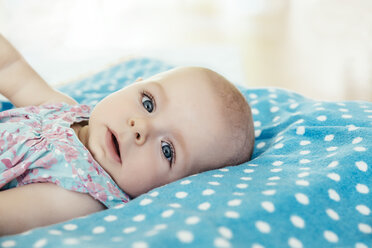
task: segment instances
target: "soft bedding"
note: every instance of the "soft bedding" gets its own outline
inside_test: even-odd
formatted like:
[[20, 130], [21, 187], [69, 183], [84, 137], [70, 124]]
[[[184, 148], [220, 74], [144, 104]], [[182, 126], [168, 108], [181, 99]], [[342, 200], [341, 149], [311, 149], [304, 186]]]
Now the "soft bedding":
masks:
[[[256, 142], [252, 161], [240, 165], [198, 174], [153, 190], [123, 205], [87, 216], [51, 226], [36, 229], [17, 235], [0, 238], [0, 247], [209, 247], [355, 247], [359, 248], [372, 247], [372, 103], [358, 101], [338, 102], [315, 101], [287, 90], [275, 88], [258, 88], [252, 89], [239, 87], [253, 108]], [[87, 78], [59, 88], [80, 102], [93, 105], [109, 93], [142, 77], [147, 77], [171, 67], [157, 60], [139, 58], [125, 62]], [[2, 102], [3, 110], [12, 106], [8, 103]]]

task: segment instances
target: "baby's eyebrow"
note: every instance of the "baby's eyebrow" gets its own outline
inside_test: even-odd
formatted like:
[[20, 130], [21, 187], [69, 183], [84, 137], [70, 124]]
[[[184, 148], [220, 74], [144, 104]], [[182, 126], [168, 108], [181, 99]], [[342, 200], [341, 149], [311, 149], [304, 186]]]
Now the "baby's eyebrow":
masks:
[[169, 100], [168, 99], [168, 97], [166, 93], [166, 92], [161, 84], [156, 81], [152, 81], [154, 82], [151, 82], [151, 86], [152, 84], [157, 90], [160, 95], [164, 100], [165, 101]]
[[[187, 151], [186, 146], [184, 138], [180, 131], [176, 131], [172, 132], [172, 133], [177, 143], [178, 145], [179, 143], [179, 148], [181, 148], [176, 151], [176, 154], [178, 154], [182, 153], [182, 155], [184, 158], [188, 158], [188, 149]], [[177, 161], [177, 158], [176, 159]]]

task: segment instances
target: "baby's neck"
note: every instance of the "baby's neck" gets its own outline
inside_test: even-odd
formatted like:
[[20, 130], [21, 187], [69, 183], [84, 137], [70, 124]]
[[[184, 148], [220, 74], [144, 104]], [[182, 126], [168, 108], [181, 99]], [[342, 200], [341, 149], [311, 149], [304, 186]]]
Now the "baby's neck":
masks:
[[74, 123], [71, 126], [71, 127], [74, 131], [81, 142], [85, 147], [87, 147], [88, 141], [88, 121], [82, 121], [84, 122]]

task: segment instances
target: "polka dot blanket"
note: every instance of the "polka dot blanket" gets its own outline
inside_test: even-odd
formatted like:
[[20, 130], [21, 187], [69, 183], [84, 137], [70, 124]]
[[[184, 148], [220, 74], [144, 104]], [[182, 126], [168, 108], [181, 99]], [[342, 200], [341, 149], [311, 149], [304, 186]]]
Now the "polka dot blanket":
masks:
[[[194, 175], [153, 190], [123, 205], [87, 216], [51, 226], [36, 229], [17, 235], [0, 238], [0, 247], [132, 247], [136, 248], [167, 247], [352, 247], [360, 248], [372, 247], [372, 103], [358, 101], [338, 102], [315, 101], [290, 91], [274, 88], [259, 88], [252, 89], [239, 87], [252, 107], [254, 119], [256, 141], [253, 159], [249, 162], [240, 165]], [[142, 77], [147, 77], [171, 67], [162, 62], [144, 58], [139, 58], [124, 62], [85, 79], [59, 88], [81, 102], [93, 105], [109, 93]], [[9, 103], [3, 102], [3, 108], [10, 108]]]

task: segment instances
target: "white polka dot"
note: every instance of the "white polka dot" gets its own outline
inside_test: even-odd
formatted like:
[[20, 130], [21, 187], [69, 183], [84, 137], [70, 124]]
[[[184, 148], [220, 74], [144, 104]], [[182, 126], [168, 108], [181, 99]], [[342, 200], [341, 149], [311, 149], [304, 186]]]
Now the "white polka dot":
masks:
[[368, 246], [362, 243], [359, 242], [355, 244], [355, 248], [368, 248]]
[[291, 248], [302, 248], [303, 246], [301, 242], [302, 241], [300, 241], [297, 239], [293, 237], [291, 237], [290, 239], [289, 237], [288, 244]]
[[298, 128], [297, 126], [296, 133], [298, 135], [304, 135], [305, 131], [305, 127], [303, 126], [299, 126]]
[[170, 210], [166, 210], [160, 215], [164, 218], [168, 218], [170, 217], [174, 214], [174, 210], [172, 209], [168, 209]]
[[319, 117], [318, 115], [317, 120], [322, 121], [328, 120], [327, 119], [327, 117], [323, 115], [320, 116]]
[[278, 184], [275, 182], [269, 182], [265, 184], [269, 186], [274, 186]]
[[269, 233], [271, 231], [271, 227], [270, 226], [267, 222], [261, 221], [256, 221], [255, 224], [256, 228], [262, 233]]
[[333, 180], [337, 182], [340, 181], [340, 176], [336, 173], [330, 173], [326, 176]]
[[123, 229], [123, 233], [127, 234], [135, 232], [137, 229], [136, 227], [128, 227]]
[[348, 114], [343, 114], [341, 117], [345, 119], [349, 119], [352, 118], [352, 115]]
[[338, 153], [331, 153], [325, 156], [328, 158], [336, 155]]
[[310, 204], [309, 203], [309, 199], [305, 194], [301, 193], [298, 193], [296, 194], [295, 195], [296, 200], [301, 204], [306, 205]]
[[215, 191], [211, 189], [207, 189], [203, 191], [202, 194], [203, 195], [211, 195], [215, 193]]
[[369, 215], [371, 211], [370, 210], [367, 206], [363, 205], [358, 205], [357, 204], [356, 209], [360, 214], [365, 215]]
[[109, 215], [105, 217], [104, 216], [104, 220], [108, 222], [116, 221], [117, 220], [117, 216], [113, 215]]
[[43, 238], [45, 239], [41, 239], [34, 243], [33, 247], [37, 248], [44, 247], [47, 243], [47, 239]]
[[336, 191], [332, 189], [330, 189], [328, 190], [329, 198], [331, 199], [338, 202], [339, 200], [340, 202], [340, 197]]
[[132, 245], [132, 248], [148, 248], [148, 244], [146, 242], [140, 241], [136, 241], [138, 242], [134, 242]]
[[230, 248], [231, 246], [231, 244], [225, 239], [220, 237], [216, 237], [218, 238], [215, 238], [214, 242], [214, 246], [218, 248]]
[[[274, 116], [276, 117], [272, 119], [274, 120], [271, 121], [276, 122], [277, 122], [280, 120], [280, 116]], [[276, 123], [278, 124], [280, 123]]]
[[214, 174], [216, 175], [212, 175], [214, 176], [212, 177], [221, 178], [225, 175], [218, 174]]
[[306, 155], [310, 153], [312, 151], [307, 150], [304, 150], [300, 151], [301, 156], [302, 155]]
[[226, 211], [225, 214], [226, 217], [235, 219], [240, 217], [239, 213], [234, 211]]
[[348, 126], [348, 131], [354, 131], [360, 128], [358, 127], [357, 127], [354, 125], [348, 125], [347, 128]]
[[184, 180], [179, 183], [182, 185], [186, 185], [191, 183], [191, 181], [189, 180]]
[[280, 168], [273, 168], [275, 169], [271, 169], [270, 171], [275, 173], [278, 172], [282, 171], [282, 169]]
[[121, 237], [116, 236], [118, 237], [112, 237], [111, 240], [113, 242], [122, 242], [123, 240], [123, 238]]
[[259, 121], [255, 121], [254, 123], [254, 127], [256, 127], [256, 128], [261, 126], [261, 122]]
[[310, 173], [308, 172], [302, 172], [297, 175], [300, 179], [301, 178], [306, 177], [310, 175]]
[[79, 240], [75, 238], [67, 238], [63, 240], [63, 243], [67, 245], [75, 245], [79, 244]]
[[304, 140], [300, 142], [300, 145], [303, 146], [310, 144], [311, 144], [311, 142], [307, 140]]
[[1, 243], [2, 247], [6, 248], [10, 247], [14, 247], [16, 244], [17, 243], [13, 240], [9, 240], [5, 241]]
[[105, 227], [101, 226], [98, 226], [96, 227], [92, 230], [93, 234], [100, 234], [105, 232]]
[[241, 200], [239, 199], [235, 199], [228, 201], [227, 205], [230, 206], [237, 206], [241, 205]]
[[151, 192], [149, 195], [152, 197], [156, 197], [160, 194], [159, 193], [158, 191], [153, 191], [155, 192]]
[[366, 172], [368, 168], [368, 165], [363, 161], [357, 161], [355, 164], [359, 170], [364, 171], [362, 172]]
[[211, 205], [209, 202], [203, 202], [205, 203], [201, 203], [198, 207], [198, 209], [203, 210], [204, 211], [209, 209]]
[[364, 138], [359, 137], [355, 137], [357, 138], [353, 139], [352, 144], [356, 144], [360, 143], [363, 139]]
[[118, 204], [113, 208], [115, 209], [119, 209], [123, 208], [125, 204]]
[[327, 151], [334, 151], [338, 149], [338, 147], [333, 146], [331, 147], [326, 148]]
[[283, 148], [284, 144], [282, 143], [278, 143], [280, 144], [276, 144], [274, 147], [274, 149], [279, 149]]
[[263, 130], [255, 130], [255, 136], [256, 138], [260, 136], [262, 131]]
[[275, 195], [276, 191], [277, 190], [266, 190], [261, 192], [263, 193], [261, 194], [268, 195]]
[[272, 165], [276, 166], [280, 166], [284, 163], [281, 161], [276, 161], [272, 163]]
[[77, 225], [73, 224], [65, 224], [63, 227], [64, 229], [68, 231], [72, 231], [77, 229]]
[[338, 242], [338, 237], [334, 232], [326, 230], [327, 231], [324, 231], [323, 235], [325, 239], [329, 242], [334, 243]]
[[186, 192], [177, 192], [176, 195], [177, 198], [182, 199], [188, 196], [188, 193]]
[[251, 93], [249, 95], [250, 98], [255, 99], [259, 96], [255, 95], [257, 94]]
[[367, 194], [369, 193], [369, 189], [366, 185], [362, 184], [358, 184], [357, 183], [356, 188], [358, 192], [363, 194]]
[[148, 204], [152, 203], [152, 200], [148, 198], [143, 198], [145, 199], [141, 200], [139, 204], [142, 206], [148, 205]]
[[241, 177], [240, 179], [245, 181], [249, 181], [252, 180], [252, 177]]
[[190, 243], [192, 242], [194, 238], [193, 234], [190, 231], [182, 230], [177, 233], [177, 237], [181, 242], [186, 243]]
[[366, 148], [361, 146], [357, 147], [355, 147], [354, 150], [359, 152], [363, 152], [366, 151]]
[[254, 171], [254, 169], [244, 169], [244, 173], [253, 173]]
[[213, 182], [215, 181], [212, 182], [208, 182], [209, 184], [214, 186], [218, 186], [221, 184], [218, 182]]
[[259, 110], [255, 109], [257, 108], [253, 108], [251, 109], [252, 113], [252, 114], [257, 115], [259, 114]]
[[236, 186], [237, 188], [244, 189], [248, 187], [248, 184], [237, 184]]
[[294, 215], [293, 214], [290, 218], [290, 220], [294, 226], [300, 228], [304, 228], [305, 226], [305, 222], [301, 217]]
[[328, 166], [329, 168], [333, 168], [339, 165], [339, 162], [337, 161], [332, 161]]
[[274, 142], [276, 143], [283, 139], [284, 137], [285, 136], [280, 136], [277, 138], [276, 139]]
[[328, 142], [333, 140], [334, 139], [334, 135], [332, 134], [328, 135], [326, 135], [324, 139], [325, 141], [329, 141]]
[[49, 230], [48, 233], [52, 235], [60, 235], [63, 233], [59, 230], [51, 229], [53, 230]]
[[181, 206], [181, 204], [177, 203], [171, 203], [167, 205], [173, 208], [180, 208]]
[[296, 185], [303, 186], [309, 186], [309, 182], [305, 180], [297, 180], [296, 183]]
[[265, 142], [262, 142], [258, 143], [256, 147], [259, 149], [263, 148], [264, 147], [266, 143]]
[[185, 221], [185, 223], [189, 225], [193, 225], [198, 223], [200, 222], [200, 218], [196, 216], [190, 216], [192, 217], [188, 217]]
[[218, 230], [222, 237], [226, 238], [227, 239], [231, 239], [233, 236], [233, 234], [231, 230], [226, 227], [223, 227], [223, 226], [218, 229]]
[[261, 202], [261, 204], [262, 208], [263, 208], [267, 211], [271, 213], [275, 211], [275, 207], [273, 203], [269, 201], [263, 201], [265, 202]]
[[167, 228], [167, 225], [165, 224], [158, 224], [154, 226], [154, 229], [157, 230], [163, 230]]
[[358, 225], [358, 229], [362, 232], [366, 234], [370, 234], [372, 233], [372, 229], [370, 225], [363, 223], [359, 223]]
[[135, 216], [131, 219], [136, 222], [140, 222], [144, 220], [145, 220], [146, 216], [144, 214], [140, 214]]
[[297, 103], [293, 103], [290, 105], [290, 109], [294, 109], [298, 107], [299, 104]]
[[330, 208], [326, 209], [326, 212], [328, 216], [332, 219], [337, 221], [337, 220], [341, 219], [340, 218], [337, 212], [336, 212], [332, 209], [328, 209]]
[[253, 243], [251, 247], [252, 248], [266, 248], [264, 246], [258, 243]]
[[297, 120], [294, 124], [300, 124], [304, 122], [304, 119], [299, 119], [301, 120]]
[[280, 177], [278, 176], [272, 176], [274, 177], [269, 177], [268, 180], [272, 181], [276, 180], [280, 180]]

